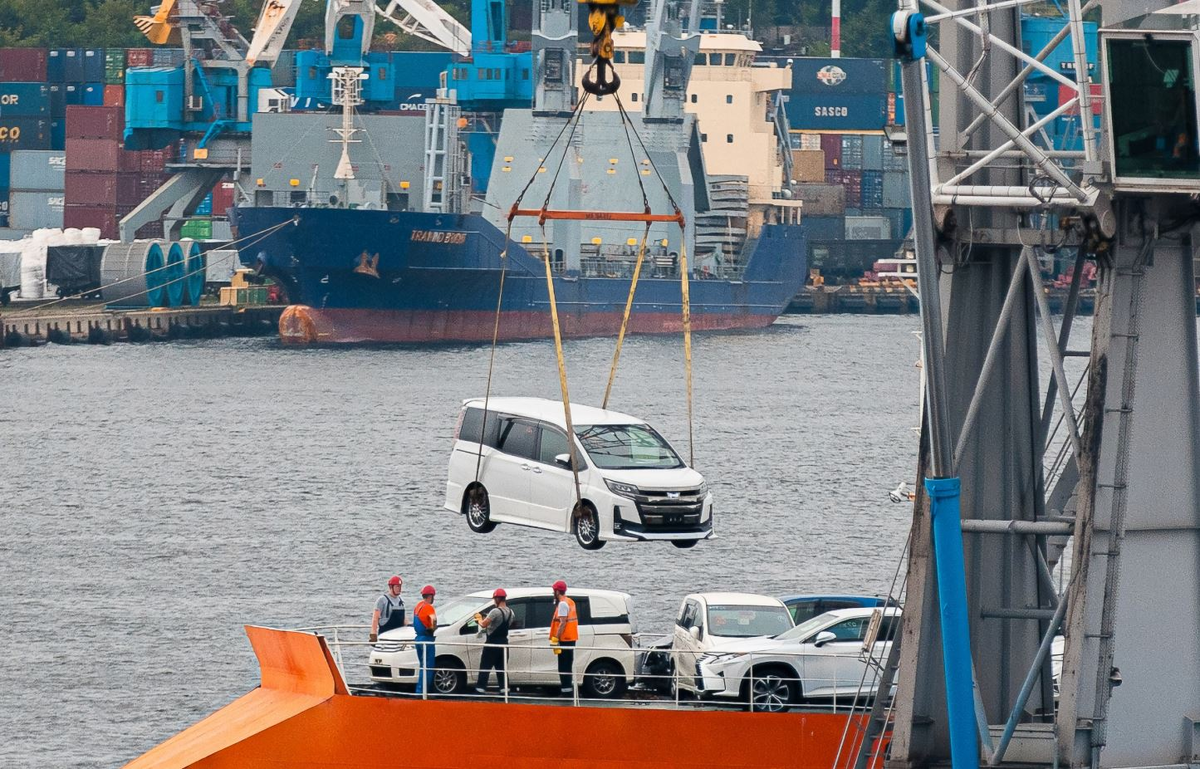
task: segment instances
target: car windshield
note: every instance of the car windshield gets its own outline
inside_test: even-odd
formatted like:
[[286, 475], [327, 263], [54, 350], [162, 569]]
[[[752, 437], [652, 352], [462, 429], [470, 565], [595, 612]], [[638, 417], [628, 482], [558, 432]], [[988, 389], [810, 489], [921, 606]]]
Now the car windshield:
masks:
[[775, 636], [792, 627], [790, 612], [783, 606], [709, 605], [708, 610], [708, 629], [710, 634], [721, 637], [744, 638], [763, 636]]
[[454, 599], [441, 606], [435, 606], [439, 627], [446, 627], [457, 623], [466, 617], [472, 616], [489, 602], [486, 598], [466, 596]]
[[620, 470], [651, 469], [673, 469], [685, 466], [681, 459], [660, 435], [647, 424], [608, 425], [576, 426], [576, 433], [591, 460], [601, 469]]
[[824, 615], [818, 615], [783, 633], [777, 636], [777, 640], [797, 640], [802, 639], [822, 625], [827, 623], [830, 620]]

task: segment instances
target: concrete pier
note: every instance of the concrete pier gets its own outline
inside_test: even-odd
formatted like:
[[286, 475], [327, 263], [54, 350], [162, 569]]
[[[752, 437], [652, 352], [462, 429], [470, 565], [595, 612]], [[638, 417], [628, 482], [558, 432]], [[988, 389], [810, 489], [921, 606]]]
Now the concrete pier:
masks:
[[278, 305], [226, 306], [213, 304], [190, 308], [107, 310], [102, 302], [71, 301], [59, 304], [25, 307], [15, 305], [0, 313], [0, 347], [36, 346], [45, 343], [110, 344], [116, 342], [142, 342], [238, 336], [261, 336], [278, 334], [278, 319], [284, 308]]

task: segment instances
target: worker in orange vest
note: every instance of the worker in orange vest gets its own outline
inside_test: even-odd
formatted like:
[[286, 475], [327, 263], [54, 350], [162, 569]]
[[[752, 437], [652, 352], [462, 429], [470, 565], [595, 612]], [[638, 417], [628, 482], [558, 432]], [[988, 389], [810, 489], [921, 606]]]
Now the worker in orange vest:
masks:
[[418, 660], [418, 676], [416, 693], [434, 694], [435, 635], [437, 624], [436, 612], [433, 605], [436, 593], [433, 585], [425, 585], [421, 591], [422, 601], [417, 604], [413, 613], [413, 626], [415, 630], [415, 644]]
[[558, 668], [560, 679], [560, 690], [563, 695], [571, 695], [573, 691], [573, 674], [574, 648], [578, 639], [578, 617], [575, 602], [566, 596], [567, 586], [563, 580], [557, 580], [552, 587], [555, 603], [550, 630], [550, 643], [558, 657]]

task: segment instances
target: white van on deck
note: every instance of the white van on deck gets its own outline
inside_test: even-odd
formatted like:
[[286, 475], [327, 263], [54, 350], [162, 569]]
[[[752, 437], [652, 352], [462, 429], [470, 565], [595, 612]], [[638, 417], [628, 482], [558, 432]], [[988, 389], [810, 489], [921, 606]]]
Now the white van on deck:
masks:
[[575, 515], [576, 492], [570, 463], [563, 403], [544, 398], [490, 398], [485, 419], [483, 399], [466, 400], [460, 413], [449, 468], [445, 508], [465, 515], [470, 529], [484, 534], [502, 522], [573, 533], [582, 548], [600, 549], [606, 541], [671, 541], [676, 547], [687, 548], [713, 535], [713, 501], [703, 477], [687, 465], [667, 442], [645, 421], [624, 414], [575, 404], [571, 406], [582, 505], [579, 515]]

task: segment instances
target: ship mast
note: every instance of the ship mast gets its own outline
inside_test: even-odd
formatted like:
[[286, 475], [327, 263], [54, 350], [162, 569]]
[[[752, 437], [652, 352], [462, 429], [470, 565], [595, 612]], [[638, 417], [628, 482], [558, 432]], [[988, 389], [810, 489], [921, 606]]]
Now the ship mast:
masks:
[[[361, 82], [365, 78], [362, 67], [335, 67], [331, 73], [333, 103], [342, 107], [342, 119], [340, 128], [331, 129], [339, 136], [332, 142], [341, 142], [342, 153], [334, 176], [340, 182], [344, 193], [348, 182], [355, 179], [354, 168], [350, 158], [350, 145], [362, 142], [354, 137], [361, 129], [354, 127], [354, 109], [362, 103], [361, 92]], [[342, 201], [347, 200], [343, 194]]]

